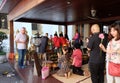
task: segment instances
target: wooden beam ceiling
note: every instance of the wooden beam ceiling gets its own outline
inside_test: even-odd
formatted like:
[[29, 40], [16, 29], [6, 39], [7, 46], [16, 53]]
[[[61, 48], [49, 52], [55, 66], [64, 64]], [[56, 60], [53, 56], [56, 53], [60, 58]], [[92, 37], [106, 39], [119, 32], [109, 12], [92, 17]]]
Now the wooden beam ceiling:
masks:
[[45, 0], [23, 0], [14, 8], [13, 9], [8, 15], [8, 20], [12, 20], [18, 17], [22, 14], [26, 12], [37, 5], [43, 2]]
[[[107, 22], [116, 20], [120, 20], [119, 15], [120, 17], [120, 10], [119, 12], [120, 4], [120, 0], [85, 0], [7, 0], [7, 3], [4, 5], [8, 4], [9, 6], [6, 6], [8, 10], [7, 15], [8, 13], [8, 20], [11, 20], [23, 22], [41, 23], [54, 24], [60, 24], [62, 25], [80, 23], [88, 23], [103, 22]], [[94, 17], [91, 16], [91, 10], [92, 8], [96, 10], [96, 16]], [[15, 5], [9, 5], [11, 2], [15, 2], [16, 1]], [[0, 13], [2, 13], [5, 8], [4, 6], [1, 12], [0, 10]]]

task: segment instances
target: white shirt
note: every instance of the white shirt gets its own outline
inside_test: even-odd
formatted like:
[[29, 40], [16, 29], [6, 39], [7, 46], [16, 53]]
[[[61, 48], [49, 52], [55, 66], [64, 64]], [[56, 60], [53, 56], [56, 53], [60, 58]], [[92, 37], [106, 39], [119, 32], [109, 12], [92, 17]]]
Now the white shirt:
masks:
[[[18, 40], [22, 42], [22, 41], [25, 42], [27, 39], [26, 34], [18, 33], [16, 36], [15, 41], [19, 41]], [[20, 49], [26, 49], [26, 44], [25, 43], [17, 43], [17, 48]]]
[[[120, 63], [120, 54], [116, 53], [109, 54], [107, 53], [106, 59], [107, 61], [111, 61], [115, 63]], [[120, 49], [120, 40], [114, 41], [116, 40], [113, 40], [109, 42], [107, 46], [107, 50], [111, 49], [116, 50], [116, 51]]]

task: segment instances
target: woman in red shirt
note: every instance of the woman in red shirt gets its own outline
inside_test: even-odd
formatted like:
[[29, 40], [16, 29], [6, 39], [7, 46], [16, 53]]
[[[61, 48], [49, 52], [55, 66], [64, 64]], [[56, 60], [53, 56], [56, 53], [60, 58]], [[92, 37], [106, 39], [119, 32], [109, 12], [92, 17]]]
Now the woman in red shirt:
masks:
[[75, 45], [75, 49], [73, 51], [72, 58], [73, 60], [71, 68], [72, 68], [74, 74], [83, 75], [84, 75], [84, 71], [81, 69], [82, 63], [82, 53], [79, 47], [79, 45]]

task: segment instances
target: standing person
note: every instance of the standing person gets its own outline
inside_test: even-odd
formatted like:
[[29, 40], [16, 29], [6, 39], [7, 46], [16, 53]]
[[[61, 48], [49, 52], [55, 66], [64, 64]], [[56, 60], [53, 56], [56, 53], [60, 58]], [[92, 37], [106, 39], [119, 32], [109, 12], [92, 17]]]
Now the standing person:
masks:
[[25, 33], [26, 35], [26, 39], [27, 37], [26, 42], [26, 51], [27, 49], [26, 54], [26, 65], [29, 65], [30, 57], [28, 49], [29, 40], [29, 36], [27, 30]]
[[52, 37], [53, 39], [52, 35], [50, 35], [49, 42], [49, 50], [51, 50], [52, 52], [53, 48], [53, 44]]
[[59, 53], [61, 53], [60, 46], [60, 39], [57, 34], [58, 33], [55, 33], [53, 39], [52, 39], [54, 47], [54, 50], [56, 54]]
[[24, 59], [26, 52], [26, 51], [27, 37], [25, 33], [26, 31], [25, 27], [23, 27], [19, 30], [21, 31], [16, 35], [15, 42], [17, 43], [18, 55], [19, 56], [18, 59], [18, 66], [21, 68], [25, 68], [24, 63]]
[[61, 47], [65, 45], [68, 46], [68, 45], [67, 41], [65, 37], [64, 38], [62, 33], [60, 33], [59, 36]]
[[74, 46], [75, 45], [80, 43], [80, 34], [77, 29], [73, 38], [74, 42]]
[[46, 36], [41, 36], [41, 43], [39, 52], [40, 52], [42, 56], [42, 60], [47, 60], [46, 52], [47, 50], [48, 40], [48, 36], [47, 35], [49, 34], [44, 35]]
[[[90, 70], [92, 83], [104, 83], [104, 76], [105, 62], [105, 54], [103, 51], [102, 53], [100, 52], [101, 50], [99, 46], [100, 42], [101, 44], [101, 39], [99, 38], [100, 32], [100, 28], [98, 24], [93, 24], [91, 28], [92, 35], [89, 39], [88, 45], [87, 48], [90, 53], [89, 60], [89, 68]], [[107, 44], [106, 40], [106, 36], [103, 40], [103, 44], [106, 45]]]
[[[115, 63], [120, 64], [120, 23], [113, 23], [110, 27], [108, 37], [109, 37], [109, 41], [106, 49], [103, 44], [100, 44], [100, 46], [103, 50], [104, 51], [106, 52], [106, 69], [107, 83], [120, 83], [120, 76], [113, 76], [108, 73], [108, 65], [109, 61]], [[114, 69], [113, 71], [115, 71]]]

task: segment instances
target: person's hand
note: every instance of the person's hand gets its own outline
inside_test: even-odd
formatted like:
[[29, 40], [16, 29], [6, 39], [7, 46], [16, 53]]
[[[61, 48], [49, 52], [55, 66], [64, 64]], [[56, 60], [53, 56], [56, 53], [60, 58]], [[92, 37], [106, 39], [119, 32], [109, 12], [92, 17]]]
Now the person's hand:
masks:
[[100, 43], [99, 46], [105, 53], [106, 51], [106, 49], [102, 43]]
[[99, 46], [102, 50], [104, 47], [105, 46], [101, 43], [100, 42]]
[[60, 53], [57, 53], [58, 58], [61, 57]]

